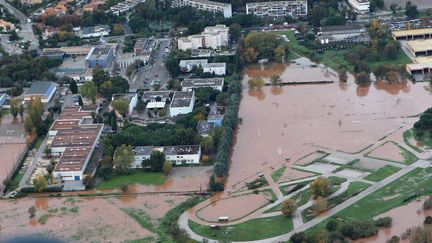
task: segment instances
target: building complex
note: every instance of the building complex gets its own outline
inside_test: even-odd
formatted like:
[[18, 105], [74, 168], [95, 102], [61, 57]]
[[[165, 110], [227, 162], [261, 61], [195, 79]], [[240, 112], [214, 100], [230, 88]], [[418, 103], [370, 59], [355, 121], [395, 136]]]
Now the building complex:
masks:
[[370, 8], [370, 1], [368, 0], [348, 0], [348, 4], [357, 12], [369, 12]]
[[278, 1], [260, 2], [256, 2], [246, 3], [246, 14], [250, 14], [255, 15], [260, 17], [275, 18], [280, 18], [284, 17], [289, 16], [296, 18], [306, 17], [308, 12], [307, 1], [305, 0], [291, 0], [287, 1]]
[[24, 96], [24, 101], [29, 101], [33, 98], [40, 98], [43, 103], [46, 103], [50, 101], [54, 95], [57, 89], [56, 85], [54, 82], [46, 81], [41, 81], [39, 82], [33, 82], [31, 86], [26, 92]]
[[167, 146], [163, 147], [151, 146], [138, 146], [134, 147], [135, 158], [133, 164], [132, 162], [131, 168], [142, 168], [142, 164], [143, 160], [149, 159], [152, 152], [157, 151], [164, 153], [166, 157], [166, 160], [170, 162], [174, 165], [193, 164], [199, 164], [201, 156], [201, 146], [197, 145], [182, 145], [178, 146]]
[[210, 87], [217, 90], [222, 91], [224, 83], [224, 78], [198, 78], [196, 79], [186, 79], [181, 83], [182, 89], [182, 91], [192, 91], [197, 89], [200, 88]]
[[92, 111], [84, 111], [78, 106], [66, 106], [55, 122], [52, 125], [49, 132], [49, 136], [47, 144], [51, 150], [52, 154], [60, 157], [54, 169], [53, 174], [54, 178], [63, 181], [82, 181], [84, 177], [84, 174], [94, 150], [98, 145], [101, 134], [102, 134], [103, 124], [93, 124], [91, 116]]
[[205, 0], [173, 0], [172, 2], [172, 6], [175, 7], [190, 6], [197, 9], [204, 11], [206, 11], [216, 13], [222, 13], [225, 18], [231, 18], [232, 16], [232, 9], [231, 4], [211, 1]]
[[224, 25], [217, 25], [215, 26], [206, 27], [202, 33], [195, 35], [191, 35], [187, 37], [182, 37], [178, 39], [178, 49], [183, 50], [187, 50], [189, 49], [194, 50], [202, 48], [206, 48], [217, 49], [223, 46], [228, 46], [228, 40], [229, 28]]

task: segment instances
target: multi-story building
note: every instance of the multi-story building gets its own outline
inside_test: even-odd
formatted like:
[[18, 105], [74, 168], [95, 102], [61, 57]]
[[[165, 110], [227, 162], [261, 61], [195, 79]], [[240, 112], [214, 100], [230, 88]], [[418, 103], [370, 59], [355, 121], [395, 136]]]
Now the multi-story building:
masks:
[[201, 68], [208, 63], [208, 60], [206, 59], [188, 59], [184, 60], [180, 60], [179, 65], [179, 66], [182, 72], [190, 72], [195, 67], [201, 67]]
[[229, 28], [224, 25], [217, 25], [215, 26], [206, 27], [202, 33], [197, 35], [191, 35], [187, 37], [182, 37], [178, 39], [178, 49], [185, 50], [189, 49], [194, 50], [202, 48], [206, 48], [217, 49], [223, 46], [228, 46], [228, 38]]
[[158, 151], [164, 153], [166, 157], [166, 160], [170, 162], [174, 165], [191, 164], [199, 164], [201, 155], [201, 146], [197, 145], [183, 145], [179, 146], [168, 146], [164, 147], [152, 146], [138, 146], [134, 147], [134, 160], [130, 168], [142, 168], [142, 164], [143, 160], [149, 159], [151, 155], [154, 151]]
[[146, 108], [147, 109], [161, 109], [165, 107], [166, 103], [170, 101], [171, 95], [171, 91], [145, 91], [142, 96], [142, 100], [147, 103]]
[[260, 2], [256, 2], [246, 3], [246, 13], [255, 15], [261, 17], [275, 18], [279, 18], [289, 16], [296, 18], [306, 17], [308, 12], [307, 0], [291, 0], [289, 1], [280, 1]]
[[182, 89], [182, 91], [192, 91], [198, 88], [210, 87], [217, 90], [222, 91], [224, 83], [224, 78], [199, 78], [195, 79], [186, 79], [181, 83]]
[[231, 4], [211, 1], [205, 0], [175, 0], [173, 1], [172, 2], [172, 6], [175, 7], [190, 6], [197, 9], [210, 12], [216, 13], [218, 12], [222, 13], [225, 18], [231, 18], [232, 16], [232, 9]]
[[194, 92], [188, 92], [178, 91], [176, 92], [175, 92], [169, 107], [170, 115], [172, 117], [183, 114], [187, 114], [193, 111], [195, 100]]
[[90, 50], [85, 59], [87, 69], [88, 68], [96, 68], [94, 67], [108, 68], [111, 64], [114, 58], [114, 51], [112, 47], [108, 46], [103, 46], [105, 47], [94, 47]]
[[207, 63], [209, 64], [205, 64], [202, 68], [204, 73], [210, 73], [214, 74], [218, 76], [222, 76], [226, 75], [226, 63]]
[[355, 11], [360, 12], [369, 12], [370, 8], [370, 1], [368, 0], [348, 0], [348, 3]]

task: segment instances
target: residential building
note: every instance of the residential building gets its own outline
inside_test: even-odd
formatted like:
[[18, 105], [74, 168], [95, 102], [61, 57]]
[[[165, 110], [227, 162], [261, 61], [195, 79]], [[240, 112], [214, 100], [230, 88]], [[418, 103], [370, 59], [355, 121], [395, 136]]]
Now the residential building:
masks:
[[357, 12], [369, 12], [370, 10], [370, 1], [368, 0], [348, 0], [348, 4]]
[[222, 76], [226, 75], [226, 63], [208, 63], [203, 66], [202, 66], [204, 74], [205, 73], [210, 73], [214, 74], [218, 76]]
[[209, 113], [207, 117], [207, 121], [208, 123], [212, 123], [217, 127], [223, 126], [222, 125], [222, 124], [226, 108], [225, 106], [212, 106]]
[[94, 124], [91, 115], [92, 111], [84, 111], [78, 106], [66, 106], [51, 127], [49, 133], [47, 144], [51, 150], [53, 155], [60, 156], [60, 158], [53, 171], [53, 176], [58, 179], [67, 182], [83, 180], [85, 171], [89, 163], [92, 154], [97, 145], [98, 145], [103, 128], [103, 124]]
[[229, 28], [224, 25], [218, 25], [206, 27], [202, 33], [197, 35], [191, 35], [187, 37], [182, 37], [178, 39], [178, 49], [182, 50], [186, 50], [190, 49], [193, 50], [202, 48], [206, 48], [217, 49], [223, 46], [228, 46], [228, 40]]
[[165, 146], [163, 151], [166, 157], [166, 160], [170, 162], [174, 165], [194, 164], [198, 164], [200, 163], [201, 153], [201, 146], [197, 145], [182, 145], [180, 146]]
[[392, 33], [392, 37], [396, 40], [407, 40], [426, 39], [431, 39], [432, 37], [432, 28], [421, 28], [419, 29], [401, 30], [393, 31]]
[[30, 101], [32, 97], [33, 98], [39, 97], [43, 103], [45, 103], [49, 102], [55, 93], [57, 89], [56, 85], [54, 82], [46, 81], [40, 81], [38, 82], [33, 82], [31, 86], [26, 92], [24, 96], [24, 101]]
[[2, 19], [0, 19], [0, 26], [1, 32], [7, 32], [14, 31], [16, 28], [14, 24], [10, 22], [6, 21]]
[[[128, 112], [126, 115], [131, 115], [136, 106], [138, 102], [138, 98], [137, 93], [122, 93], [120, 94], [115, 94], [112, 96], [111, 103], [115, 100], [122, 99], [126, 100], [128, 104]], [[119, 114], [116, 110], [117, 115], [121, 117], [120, 112]], [[114, 109], [110, 104], [110, 110]]]
[[189, 59], [187, 60], [182, 60], [179, 62], [179, 66], [183, 73], [184, 72], [190, 72], [195, 67], [201, 67], [201, 68], [208, 63], [208, 60], [206, 59]]
[[172, 6], [175, 7], [190, 6], [197, 9], [210, 12], [217, 13], [222, 13], [225, 18], [231, 18], [232, 16], [232, 9], [231, 4], [204, 0], [173, 0], [172, 2]]
[[112, 47], [108, 46], [102, 46], [98, 47], [94, 47], [90, 50], [85, 59], [87, 69], [88, 68], [96, 68], [94, 67], [108, 68], [111, 64], [114, 58], [114, 51]]
[[199, 164], [201, 156], [201, 147], [198, 145], [183, 145], [181, 146], [168, 146], [164, 147], [154, 146], [138, 146], [134, 147], [134, 161], [131, 166], [131, 168], [142, 168], [142, 161], [150, 158], [152, 152], [157, 151], [164, 153], [167, 161], [170, 161], [173, 165], [194, 164]]
[[192, 91], [198, 88], [210, 87], [217, 90], [222, 91], [224, 83], [224, 78], [199, 78], [195, 79], [186, 79], [181, 83], [182, 89], [182, 91]]
[[106, 36], [110, 34], [110, 27], [107, 25], [100, 25], [98, 26], [86, 27], [82, 28], [77, 31], [79, 37], [80, 36], [82, 38], [94, 38], [104, 36]]
[[260, 17], [273, 18], [282, 18], [288, 16], [292, 16], [290, 17], [297, 18], [306, 17], [308, 12], [307, 1], [305, 0], [291, 0], [287, 1], [280, 1], [260, 2], [256, 2], [246, 3], [246, 14], [252, 14]]
[[172, 117], [183, 114], [187, 114], [193, 111], [195, 100], [194, 91], [190, 92], [176, 91], [173, 96], [169, 109], [171, 118]]

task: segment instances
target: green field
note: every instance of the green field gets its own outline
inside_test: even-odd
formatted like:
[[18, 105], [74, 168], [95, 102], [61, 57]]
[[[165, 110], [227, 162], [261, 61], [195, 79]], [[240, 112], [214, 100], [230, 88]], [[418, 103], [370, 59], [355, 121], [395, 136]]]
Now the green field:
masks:
[[104, 180], [104, 181], [97, 185], [97, 189], [101, 190], [106, 189], [112, 189], [119, 188], [123, 185], [137, 184], [148, 185], [159, 185], [164, 183], [166, 177], [161, 173], [136, 171], [126, 175], [116, 175], [112, 177], [112, 178], [108, 180]]
[[375, 192], [371, 194], [337, 214], [337, 216], [350, 220], [357, 219], [365, 219], [370, 218], [387, 211], [393, 208], [398, 207], [407, 203], [422, 195], [430, 195], [432, 192], [431, 183], [432, 185], [432, 168], [423, 169], [417, 168]]
[[420, 153], [423, 152], [420, 148], [412, 144], [411, 144], [409, 140], [414, 137], [413, 132], [413, 130], [412, 129], [408, 129], [410, 130], [406, 130], [403, 134], [403, 137], [405, 144], [414, 150]]
[[39, 137], [37, 137], [35, 142], [34, 145], [34, 149], [39, 149], [44, 139], [45, 138]]
[[[316, 53], [320, 63], [322, 63], [328, 66], [333, 69], [337, 70], [343, 65], [347, 67], [352, 73], [353, 69], [353, 65], [349, 64], [344, 58], [344, 54], [352, 51], [352, 49], [340, 50], [327, 50], [323, 53], [319, 54], [313, 50], [311, 50], [304, 46], [299, 44], [296, 39], [293, 31], [279, 31], [275, 32], [286, 36], [289, 38], [292, 51], [296, 53], [294, 54], [290, 54], [290, 58], [293, 59], [298, 57], [296, 54], [303, 56], [308, 56], [312, 53]], [[368, 62], [369, 67], [373, 70], [377, 69], [379, 66], [387, 64], [406, 64], [412, 62], [408, 56], [400, 48], [396, 59], [391, 60], [379, 61]]]
[[364, 179], [371, 181], [377, 182], [382, 180], [395, 173], [399, 171], [400, 169], [401, 168], [390, 165], [384, 165], [386, 166], [382, 167], [368, 175]]
[[253, 219], [239, 224], [228, 226], [222, 226], [218, 229], [214, 229], [207, 226], [201, 225], [189, 220], [188, 224], [191, 229], [196, 233], [202, 236], [209, 238], [218, 240], [239, 241], [247, 241], [260, 240], [277, 236], [290, 232], [293, 228], [293, 223], [291, 218], [287, 218], [283, 216], [276, 216], [272, 217]]
[[273, 171], [271, 174], [272, 178], [275, 182], [279, 180], [283, 174], [287, 167], [288, 166], [283, 165], [285, 166], [283, 166], [277, 170]]

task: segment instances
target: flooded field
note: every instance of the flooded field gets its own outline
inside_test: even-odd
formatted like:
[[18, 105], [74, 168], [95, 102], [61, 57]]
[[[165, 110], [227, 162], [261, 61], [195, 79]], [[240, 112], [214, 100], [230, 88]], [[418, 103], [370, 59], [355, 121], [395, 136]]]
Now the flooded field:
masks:
[[[290, 158], [289, 168], [284, 175], [294, 176], [299, 173], [290, 169], [292, 162], [320, 149], [325, 148], [332, 150], [339, 150], [350, 153], [355, 153], [375, 143], [381, 138], [405, 126], [407, 130], [415, 120], [407, 117], [424, 111], [430, 104], [424, 100], [431, 100], [431, 94], [428, 90], [429, 83], [405, 83], [392, 85], [379, 81], [367, 86], [357, 86], [351, 79], [346, 83], [340, 83], [335, 73], [324, 68], [313, 68], [306, 66], [300, 67], [303, 71], [299, 72], [299, 66], [295, 65], [286, 66], [278, 64], [263, 66], [251, 66], [245, 69], [244, 87], [239, 115], [242, 119], [233, 149], [232, 161], [227, 182], [227, 189], [234, 190], [245, 181], [268, 169], [277, 168], [286, 162], [286, 158]], [[310, 80], [334, 80], [333, 84], [324, 84], [292, 85], [280, 87], [264, 87], [259, 90], [251, 90], [247, 88], [247, 80], [251, 77], [259, 76], [267, 79], [273, 75], [280, 75], [283, 81], [289, 80], [302, 82]], [[402, 136], [398, 136], [396, 142], [402, 142]]]
[[422, 207], [424, 200], [417, 200], [401, 207], [393, 209], [385, 213], [378, 216], [377, 218], [382, 217], [392, 217], [392, 226], [389, 228], [380, 229], [377, 236], [366, 238], [357, 241], [355, 242], [362, 243], [384, 243], [394, 235], [401, 237], [401, 242], [409, 242], [409, 238], [402, 239], [401, 235], [411, 228], [417, 226], [422, 226], [424, 220], [426, 216], [432, 216], [432, 210], [423, 210]]
[[[121, 242], [129, 240], [136, 240], [148, 237], [157, 236], [155, 232], [141, 226], [140, 224], [127, 214], [127, 212], [139, 212], [140, 215], [145, 215], [146, 220], [157, 225], [157, 220], [164, 216], [169, 210], [188, 198], [184, 196], [158, 195], [145, 196], [141, 195], [135, 197], [131, 200], [127, 200], [122, 197], [86, 198], [82, 197], [76, 198], [27, 198], [16, 201], [0, 201], [0, 241], [13, 237], [42, 234], [51, 236], [55, 238], [69, 241], [82, 242]], [[28, 209], [33, 206], [36, 208], [36, 215], [32, 218], [29, 217]]]
[[396, 144], [389, 142], [387, 142], [371, 152], [371, 153], [368, 155], [372, 157], [386, 159], [399, 162], [404, 162], [404, 158], [400, 149]]

